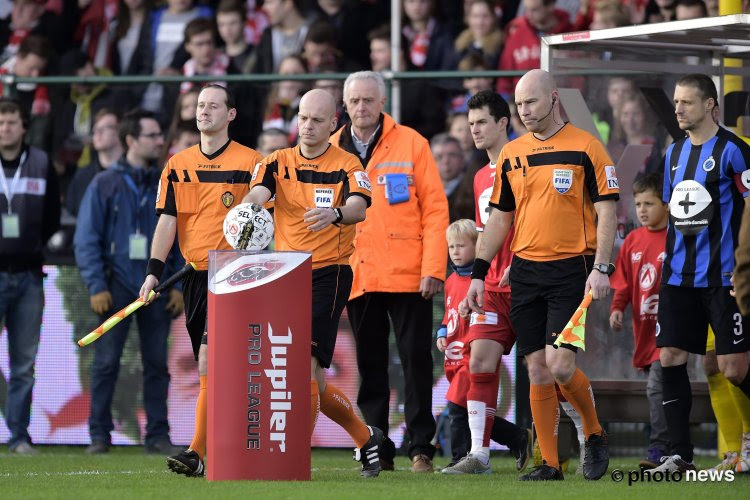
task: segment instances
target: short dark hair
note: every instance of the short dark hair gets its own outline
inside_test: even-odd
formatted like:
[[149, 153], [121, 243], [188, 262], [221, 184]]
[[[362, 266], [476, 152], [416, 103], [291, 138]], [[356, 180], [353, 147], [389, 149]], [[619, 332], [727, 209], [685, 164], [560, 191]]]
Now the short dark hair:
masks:
[[485, 70], [493, 69], [495, 68], [490, 68], [485, 59], [478, 51], [472, 51], [465, 56], [459, 61], [458, 68], [461, 71], [472, 71], [480, 69]]
[[491, 90], [482, 90], [470, 98], [467, 103], [468, 109], [480, 109], [487, 105], [490, 114], [498, 123], [501, 118], [506, 118], [508, 121], [508, 128], [510, 125], [510, 120], [511, 116], [509, 106], [508, 104], [502, 96]]
[[202, 87], [201, 91], [214, 88], [223, 90], [225, 93], [225, 103], [228, 109], [236, 108], [236, 104], [234, 96], [228, 88], [222, 85], [215, 83], [211, 83]]
[[92, 123], [92, 125], [96, 124], [99, 120], [106, 116], [111, 115], [115, 117], [118, 123], [121, 119], [120, 113], [113, 109], [104, 107], [100, 109], [94, 116]]
[[24, 128], [27, 128], [28, 122], [28, 115], [19, 101], [15, 98], [4, 97], [0, 97], [0, 114], [11, 114], [18, 113], [22, 121]]
[[319, 21], [314, 23], [310, 26], [304, 41], [304, 43], [329, 44], [335, 47], [336, 43], [335, 36], [335, 32], [333, 26], [329, 23], [325, 21]]
[[216, 40], [215, 29], [215, 24], [213, 20], [208, 18], [200, 17], [188, 22], [184, 30], [184, 42], [185, 44], [189, 43], [194, 36], [207, 32], [210, 32], [215, 44]]
[[150, 111], [138, 108], [136, 108], [126, 113], [120, 122], [119, 129], [119, 138], [123, 146], [127, 147], [126, 137], [129, 136], [136, 138], [140, 136], [142, 130], [141, 127], [141, 120], [146, 119], [152, 119], [156, 120], [155, 114]]
[[389, 44], [391, 39], [390, 34], [390, 27], [387, 23], [373, 29], [368, 33], [367, 37], [370, 42], [374, 40], [386, 40]]
[[639, 178], [633, 183], [633, 193], [634, 195], [652, 191], [661, 199], [663, 191], [663, 187], [664, 181], [662, 172], [650, 172]]
[[29, 34], [20, 44], [17, 53], [19, 57], [25, 57], [30, 54], [34, 54], [45, 61], [49, 61], [51, 59], [53, 52], [52, 46], [48, 39], [42, 36], [34, 34]]
[[703, 100], [710, 98], [714, 99], [714, 104], [718, 106], [718, 95], [716, 87], [712, 79], [708, 75], [697, 73], [689, 74], [682, 77], [677, 81], [677, 86], [689, 86], [697, 88], [701, 94]]
[[237, 13], [241, 18], [244, 22], [247, 10], [244, 2], [240, 0], [221, 0], [218, 5], [216, 11], [217, 14], [224, 13]]
[[677, 0], [674, 4], [675, 9], [680, 6], [689, 8], [694, 7], [698, 7], [701, 9], [702, 13], [701, 17], [708, 17], [708, 11], [704, 1], [702, 0]]

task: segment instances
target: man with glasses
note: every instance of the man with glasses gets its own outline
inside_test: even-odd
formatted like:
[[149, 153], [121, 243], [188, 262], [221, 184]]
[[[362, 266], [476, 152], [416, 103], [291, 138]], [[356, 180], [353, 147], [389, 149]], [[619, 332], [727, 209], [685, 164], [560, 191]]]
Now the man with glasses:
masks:
[[[76, 261], [89, 292], [91, 308], [103, 320], [130, 303], [139, 293], [142, 277], [146, 272], [151, 241], [158, 219], [152, 208], [156, 202], [160, 171], [156, 164], [164, 146], [164, 136], [154, 115], [148, 111], [134, 110], [124, 116], [119, 128], [119, 139], [125, 146], [126, 153], [108, 169], [95, 176], [85, 193], [80, 208], [74, 241]], [[169, 380], [167, 365], [167, 341], [171, 320], [183, 311], [182, 291], [174, 288], [158, 298], [151, 307], [140, 309], [136, 314], [125, 319], [94, 344], [95, 351], [91, 374], [91, 404], [89, 427], [92, 444], [86, 449], [89, 454], [107, 453], [111, 444], [111, 433], [113, 429], [112, 400], [131, 319], [135, 315], [138, 327], [143, 365], [143, 397], [147, 420], [145, 440], [146, 452], [169, 455], [172, 451], [167, 414], [167, 399]], [[167, 262], [173, 273], [181, 266], [179, 254], [175, 245]]]

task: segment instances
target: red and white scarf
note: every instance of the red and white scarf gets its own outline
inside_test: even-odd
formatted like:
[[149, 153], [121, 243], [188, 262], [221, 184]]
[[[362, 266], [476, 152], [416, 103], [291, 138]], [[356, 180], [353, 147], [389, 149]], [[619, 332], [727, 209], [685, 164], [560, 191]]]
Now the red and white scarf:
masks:
[[[225, 76], [231, 59], [223, 52], [217, 52], [210, 68], [206, 72], [198, 73], [195, 62], [191, 57], [183, 66], [183, 75], [186, 76], [209, 75], [216, 76]], [[180, 93], [185, 93], [192, 89], [195, 84], [192, 82], [182, 82], [180, 89]], [[204, 84], [215, 83], [226, 87], [226, 82], [220, 82], [207, 82]]]
[[435, 27], [435, 20], [431, 17], [428, 22], [425, 30], [417, 32], [410, 26], [404, 26], [403, 31], [404, 35], [410, 43], [409, 57], [411, 62], [415, 67], [420, 68], [424, 66], [426, 62], [430, 39]]

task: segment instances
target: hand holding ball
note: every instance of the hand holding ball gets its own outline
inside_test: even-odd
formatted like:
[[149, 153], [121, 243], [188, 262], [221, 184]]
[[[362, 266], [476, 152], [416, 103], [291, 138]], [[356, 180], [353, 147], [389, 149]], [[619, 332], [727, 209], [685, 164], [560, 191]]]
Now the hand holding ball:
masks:
[[235, 249], [242, 250], [264, 250], [273, 239], [274, 229], [273, 217], [266, 209], [259, 205], [248, 203], [244, 203], [236, 206], [227, 213], [224, 221], [223, 228], [226, 241]]

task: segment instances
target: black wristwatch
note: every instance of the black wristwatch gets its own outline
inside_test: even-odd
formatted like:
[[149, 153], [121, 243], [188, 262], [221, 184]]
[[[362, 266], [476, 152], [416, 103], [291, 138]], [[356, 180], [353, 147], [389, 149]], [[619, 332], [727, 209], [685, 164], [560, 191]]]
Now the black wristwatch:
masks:
[[610, 263], [597, 263], [593, 265], [593, 269], [603, 274], [610, 276], [614, 273], [615, 269], [614, 264]]
[[336, 218], [334, 222], [334, 224], [340, 224], [343, 219], [343, 214], [341, 209], [337, 207], [335, 208], [333, 208], [335, 215], [336, 213]]

